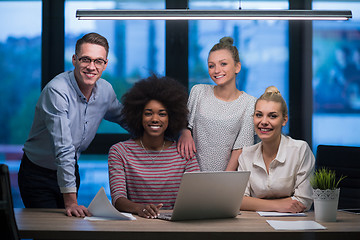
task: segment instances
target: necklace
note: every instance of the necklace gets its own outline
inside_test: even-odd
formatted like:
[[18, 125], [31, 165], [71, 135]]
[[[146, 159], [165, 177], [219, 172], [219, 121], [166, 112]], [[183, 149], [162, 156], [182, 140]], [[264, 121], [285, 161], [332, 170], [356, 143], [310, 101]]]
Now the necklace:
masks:
[[152, 162], [152, 164], [154, 164], [154, 160], [163, 152], [165, 144], [165, 140], [164, 140], [162, 148], [158, 154], [153, 158], [146, 149], [143, 144], [142, 139], [143, 138], [140, 138], [140, 142], [142, 147], [148, 156], [149, 157], [151, 158]]

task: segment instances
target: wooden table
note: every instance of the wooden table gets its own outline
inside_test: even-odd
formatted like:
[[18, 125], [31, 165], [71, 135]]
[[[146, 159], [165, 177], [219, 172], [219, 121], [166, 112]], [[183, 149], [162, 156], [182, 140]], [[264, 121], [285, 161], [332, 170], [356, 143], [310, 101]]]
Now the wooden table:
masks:
[[265, 221], [270, 219], [275, 220], [314, 220], [314, 212], [309, 212], [307, 217], [260, 217], [257, 213], [253, 212], [242, 211], [241, 215], [231, 219], [197, 220], [176, 222], [172, 222], [156, 219], [150, 219], [138, 218], [134, 221], [90, 221], [79, 218], [65, 216], [64, 210], [58, 209], [15, 209], [16, 218], [21, 238], [50, 239], [117, 239], [121, 240], [140, 239], [154, 239], [158, 240], [165, 239], [169, 240], [212, 239], [238, 239], [245, 240], [270, 239], [285, 240], [289, 239], [293, 240], [300, 239], [308, 240], [317, 239], [335, 239], [339, 240], [352, 239], [360, 239], [360, 215], [342, 212], [338, 211], [337, 222], [320, 222], [323, 226], [327, 227], [327, 230], [283, 231], [275, 230]]

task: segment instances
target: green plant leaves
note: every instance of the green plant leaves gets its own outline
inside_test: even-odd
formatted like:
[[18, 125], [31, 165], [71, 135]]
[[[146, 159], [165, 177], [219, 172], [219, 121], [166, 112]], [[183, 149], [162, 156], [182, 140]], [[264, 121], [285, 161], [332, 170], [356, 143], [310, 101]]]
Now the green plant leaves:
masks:
[[336, 182], [336, 174], [334, 170], [326, 169], [328, 168], [322, 167], [324, 168], [317, 169], [311, 179], [310, 182], [314, 190], [315, 189], [320, 189], [324, 190], [329, 189], [333, 189], [331, 190], [337, 189], [339, 184], [346, 176], [341, 176]]

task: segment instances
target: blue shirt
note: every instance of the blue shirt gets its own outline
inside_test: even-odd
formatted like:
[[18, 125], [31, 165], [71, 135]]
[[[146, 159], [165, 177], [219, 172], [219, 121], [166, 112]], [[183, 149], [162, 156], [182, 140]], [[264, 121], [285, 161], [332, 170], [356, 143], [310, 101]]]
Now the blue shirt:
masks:
[[82, 93], [79, 88], [72, 70], [58, 75], [48, 83], [42, 91], [36, 106], [33, 124], [26, 142], [23, 149], [29, 160], [39, 166], [57, 171], [58, 184], [62, 193], [76, 192], [75, 173], [75, 164], [81, 152], [87, 148], [93, 139], [103, 118], [113, 122], [120, 122], [122, 105], [118, 100], [114, 91], [110, 83], [100, 78], [96, 83], [88, 102], [86, 98]]

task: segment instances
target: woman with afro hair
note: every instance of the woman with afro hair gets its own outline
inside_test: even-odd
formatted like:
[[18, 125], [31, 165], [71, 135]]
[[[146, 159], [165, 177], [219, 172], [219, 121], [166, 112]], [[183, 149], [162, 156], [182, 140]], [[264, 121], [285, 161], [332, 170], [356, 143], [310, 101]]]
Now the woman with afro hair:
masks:
[[167, 209], [173, 208], [182, 176], [185, 171], [199, 171], [199, 166], [195, 156], [188, 160], [182, 157], [177, 151], [176, 140], [181, 130], [186, 127], [188, 111], [187, 106], [187, 94], [185, 88], [178, 82], [169, 78], [152, 75], [148, 78], [138, 81], [122, 98], [123, 107], [122, 111], [123, 119], [123, 125], [131, 135], [131, 139], [115, 144], [110, 148], [108, 160], [109, 174], [112, 203], [119, 211], [129, 212], [147, 218], [156, 218], [160, 208]]

